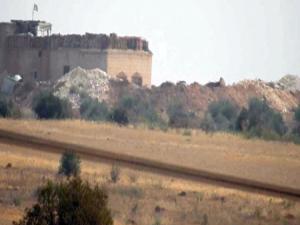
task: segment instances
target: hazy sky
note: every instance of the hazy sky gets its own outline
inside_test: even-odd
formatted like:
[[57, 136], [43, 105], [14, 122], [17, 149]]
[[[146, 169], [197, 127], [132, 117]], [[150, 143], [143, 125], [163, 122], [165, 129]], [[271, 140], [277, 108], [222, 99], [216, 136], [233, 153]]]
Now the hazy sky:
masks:
[[58, 0], [0, 0], [0, 21], [7, 21], [11, 19], [31, 19], [32, 8], [34, 2], [38, 4], [39, 10], [34, 19], [50, 21], [53, 25], [53, 33], [83, 33], [87, 32], [98, 33], [116, 33], [120, 35], [129, 35], [142, 36], [148, 40], [153, 54], [153, 83], [158, 84], [166, 80], [172, 81], [185, 80], [189, 83], [195, 81], [202, 83], [219, 79], [220, 75], [229, 83], [247, 78], [260, 78], [266, 80], [276, 80], [287, 73], [300, 75], [300, 0], [174, 0]]

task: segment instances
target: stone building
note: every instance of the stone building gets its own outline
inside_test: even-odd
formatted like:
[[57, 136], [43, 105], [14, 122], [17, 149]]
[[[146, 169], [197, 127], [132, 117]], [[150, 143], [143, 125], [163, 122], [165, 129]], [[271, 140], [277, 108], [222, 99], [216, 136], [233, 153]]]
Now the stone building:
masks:
[[0, 23], [0, 74], [5, 71], [11, 74], [21, 74], [25, 80], [32, 79], [42, 81], [52, 81], [57, 79], [74, 68], [79, 66], [86, 69], [100, 68], [113, 76], [118, 76], [118, 74], [126, 74], [129, 81], [140, 75], [143, 85], [151, 86], [152, 54], [148, 46], [148, 42], [138, 37], [120, 37], [115, 34], [106, 35], [102, 34], [69, 35], [51, 34], [51, 24], [41, 21], [30, 21], [12, 20], [11, 22], [5, 23]]

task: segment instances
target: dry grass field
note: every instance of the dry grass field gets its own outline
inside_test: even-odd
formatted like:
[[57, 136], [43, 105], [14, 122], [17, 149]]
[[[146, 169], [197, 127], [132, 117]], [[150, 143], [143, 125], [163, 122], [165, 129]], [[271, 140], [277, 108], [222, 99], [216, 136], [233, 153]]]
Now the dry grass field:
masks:
[[[299, 199], [288, 198], [260, 193], [237, 190], [231, 187], [226, 187], [203, 180], [193, 181], [181, 178], [158, 174], [154, 171], [145, 171], [138, 168], [119, 165], [120, 171], [120, 180], [116, 183], [111, 182], [110, 173], [112, 166], [110, 162], [102, 161], [94, 161], [83, 159], [81, 164], [83, 178], [93, 183], [99, 183], [107, 189], [109, 194], [109, 204], [116, 224], [136, 224], [155, 225], [164, 224], [168, 225], [197, 224], [203, 225], [214, 224], [257, 224], [300, 225], [300, 204]], [[223, 134], [207, 135], [199, 131], [193, 131], [171, 130], [166, 132], [139, 128], [124, 128], [109, 124], [101, 124], [79, 121], [34, 121], [0, 120], [0, 128], [32, 134], [50, 139], [60, 140], [92, 146], [98, 146], [102, 149], [136, 155], [148, 158], [200, 168], [206, 168], [213, 171], [223, 171], [228, 174], [232, 173], [257, 179], [268, 179], [273, 182], [285, 182], [293, 186], [299, 187], [300, 155], [300, 148], [294, 144], [290, 144], [257, 140], [247, 140], [235, 135]], [[6, 225], [21, 217], [24, 208], [31, 205], [35, 199], [35, 189], [49, 179], [58, 180], [63, 179], [57, 173], [60, 155], [33, 150], [29, 148], [0, 143], [0, 224]], [[8, 163], [12, 164], [12, 168], [5, 168]]]
[[205, 170], [207, 171], [251, 179], [296, 188], [300, 188], [300, 181], [299, 177], [300, 165], [300, 146], [290, 143], [270, 142], [259, 140], [248, 140], [236, 135], [221, 133], [212, 135], [208, 135], [200, 131], [194, 131], [172, 130], [165, 132], [158, 130], [152, 130], [141, 128], [130, 128], [120, 127], [116, 125], [101, 123], [94, 123], [82, 121], [40, 121], [4, 120], [0, 120], [0, 128], [37, 136], [52, 140], [59, 140], [64, 142], [78, 144], [106, 150], [112, 152], [125, 154], [187, 167]]

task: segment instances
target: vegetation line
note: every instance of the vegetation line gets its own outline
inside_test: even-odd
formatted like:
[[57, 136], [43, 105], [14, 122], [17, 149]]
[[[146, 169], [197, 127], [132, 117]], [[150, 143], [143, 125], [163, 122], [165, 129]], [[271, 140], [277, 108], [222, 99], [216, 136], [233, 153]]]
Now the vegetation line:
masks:
[[30, 135], [9, 131], [4, 129], [0, 129], [0, 143], [1, 139], [20, 146], [30, 145], [40, 151], [46, 147], [48, 152], [63, 153], [65, 150], [74, 152], [82, 156], [91, 157], [95, 159], [104, 159], [112, 161], [116, 161], [127, 164], [140, 166], [145, 168], [159, 170], [163, 172], [168, 172], [180, 176], [187, 176], [196, 179], [204, 178], [210, 180], [220, 182], [237, 186], [237, 187], [254, 189], [287, 195], [295, 197], [300, 197], [300, 188], [296, 188], [269, 183], [265, 181], [264, 182], [235, 176], [191, 168], [158, 161], [135, 156], [111, 152], [103, 149], [90, 147], [86, 146], [47, 139]]

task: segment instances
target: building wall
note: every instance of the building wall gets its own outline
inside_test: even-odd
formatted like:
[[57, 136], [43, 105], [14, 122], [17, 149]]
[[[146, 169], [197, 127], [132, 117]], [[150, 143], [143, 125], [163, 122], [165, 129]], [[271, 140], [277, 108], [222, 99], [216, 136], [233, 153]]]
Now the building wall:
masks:
[[151, 85], [152, 53], [143, 51], [129, 50], [124, 50], [109, 49], [107, 52], [107, 73], [113, 76], [117, 76], [120, 72], [124, 72], [128, 77], [131, 82], [131, 78], [135, 73], [139, 73], [143, 79], [143, 85], [149, 86]]
[[138, 72], [142, 77], [144, 85], [151, 86], [151, 80], [152, 54], [144, 51], [122, 50], [77, 49], [73, 48], [49, 49], [44, 49], [42, 50], [34, 48], [10, 48], [7, 52], [6, 70], [10, 73], [23, 75], [25, 79], [35, 79], [44, 81], [57, 79], [64, 75], [64, 67], [67, 66], [71, 70], [79, 66], [86, 69], [90, 69], [99, 68], [105, 71], [112, 76], [116, 76], [121, 72], [125, 73], [131, 82], [131, 76]]
[[13, 74], [19, 74], [24, 75], [25, 80], [26, 79], [33, 79], [34, 77], [34, 73], [40, 74], [41, 68], [40, 64], [40, 60], [37, 49], [9, 49], [7, 52], [6, 70], [10, 73]]
[[9, 23], [0, 23], [0, 75], [5, 69], [6, 60], [7, 56], [7, 51], [6, 38], [9, 36], [14, 34], [16, 29], [16, 28], [15, 24]]
[[6, 64], [6, 68], [9, 73], [19, 74], [23, 75], [25, 80], [31, 79], [35, 79], [44, 81], [51, 80], [55, 80], [59, 78], [64, 75], [64, 67], [68, 66], [70, 70], [71, 70], [79, 66], [86, 69], [90, 69], [99, 68], [106, 71], [106, 52], [96, 49], [66, 49], [68, 48], [51, 50], [51, 49], [42, 50], [31, 48], [13, 48], [8, 50], [8, 60]]
[[106, 52], [98, 49], [74, 49], [68, 48], [70, 49], [62, 48], [64, 49], [53, 50], [50, 52], [49, 67], [49, 79], [55, 80], [63, 75], [65, 66], [69, 66], [71, 70], [79, 66], [85, 69], [90, 69], [99, 68], [106, 71]]

